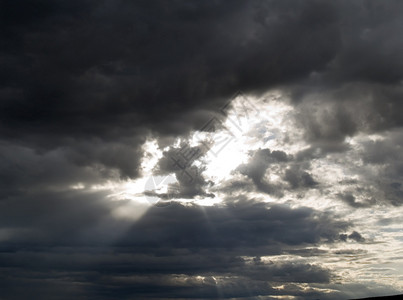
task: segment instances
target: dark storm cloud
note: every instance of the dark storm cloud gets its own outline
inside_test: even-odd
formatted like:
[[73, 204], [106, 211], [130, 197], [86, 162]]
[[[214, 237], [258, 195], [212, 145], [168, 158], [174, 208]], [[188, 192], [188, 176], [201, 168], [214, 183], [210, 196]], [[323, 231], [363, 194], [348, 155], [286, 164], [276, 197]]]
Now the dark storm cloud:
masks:
[[338, 151], [342, 152], [349, 149], [344, 143], [346, 137], [351, 137], [360, 132], [368, 133], [377, 132], [383, 132], [403, 125], [401, 116], [403, 92], [402, 88], [403, 70], [403, 46], [401, 36], [403, 25], [401, 17], [403, 6], [400, 1], [357, 1], [353, 4], [346, 1], [338, 1], [337, 6], [341, 14], [339, 21], [340, 45], [334, 58], [329, 62], [324, 70], [312, 73], [293, 87], [288, 87], [295, 102], [297, 112], [297, 121], [305, 131], [305, 138], [312, 146], [313, 151], [320, 151], [324, 153]]
[[401, 71], [401, 41], [399, 37], [401, 3], [393, 1], [384, 2], [359, 1], [352, 5], [342, 1], [331, 3], [316, 1], [269, 1], [265, 2], [217, 1], [213, 3], [185, 2], [166, 3], [162, 1], [153, 2], [101, 1], [42, 1], [37, 2], [29, 1], [3, 1], [0, 60], [2, 64], [0, 94], [2, 99], [0, 113], [2, 138], [43, 150], [61, 147], [70, 148], [74, 163], [92, 166], [99, 164], [107, 168], [117, 168], [125, 178], [139, 176], [140, 146], [150, 133], [162, 136], [185, 134], [190, 130], [200, 128], [206, 120], [205, 111], [218, 108], [236, 91], [240, 90], [246, 93], [263, 91], [277, 84], [286, 87], [290, 84], [305, 82], [303, 91], [297, 94], [306, 96], [321, 87], [363, 82], [356, 90], [360, 94], [369, 93], [375, 97], [367, 113], [363, 113], [363, 120], [357, 121], [349, 106], [352, 100], [312, 119], [310, 107], [302, 116], [309, 140], [325, 140], [325, 144], [334, 144], [360, 129], [363, 122], [370, 128], [382, 128], [400, 125]]
[[[314, 265], [298, 263], [265, 263], [247, 262], [242, 259], [233, 257], [227, 258], [211, 254], [202, 256], [186, 254], [181, 261], [176, 261], [176, 265], [167, 265], [167, 262], [173, 262], [172, 257], [163, 255], [154, 256], [119, 253], [119, 249], [114, 248], [93, 253], [90, 249], [80, 249], [73, 257], [68, 249], [61, 249], [56, 252], [42, 253], [25, 251], [14, 255], [7, 253], [0, 253], [0, 257], [10, 260], [5, 264], [9, 272], [8, 276], [2, 276], [2, 287], [6, 287], [7, 296], [13, 292], [15, 299], [21, 299], [26, 292], [15, 287], [16, 282], [29, 286], [34, 286], [40, 294], [48, 293], [52, 298], [66, 287], [74, 287], [70, 293], [100, 299], [109, 299], [108, 296], [115, 295], [123, 298], [130, 297], [154, 297], [159, 298], [170, 295], [174, 297], [193, 298], [228, 298], [240, 296], [273, 295], [284, 293], [274, 290], [269, 282], [304, 283], [327, 283], [332, 275], [327, 270]], [[194, 265], [197, 269], [196, 277], [191, 275], [192, 271], [189, 264], [197, 260], [204, 263], [211, 267], [213, 261], [222, 261], [222, 269], [205, 272], [205, 268], [200, 265]], [[15, 271], [22, 263], [30, 265], [30, 269], [17, 281], [15, 277], [19, 273]], [[241, 270], [243, 275], [228, 277], [232, 273], [239, 273]], [[180, 271], [185, 273], [169, 274], [168, 271]], [[110, 255], [107, 251], [114, 251], [115, 255]], [[85, 285], [87, 281], [92, 281], [92, 285]], [[55, 275], [49, 277], [49, 270]], [[180, 264], [184, 269], [176, 269]], [[202, 276], [203, 280], [198, 280], [197, 276]], [[221, 279], [221, 275], [228, 278]], [[132, 267], [123, 267], [128, 264]], [[145, 269], [140, 273], [141, 268]]]
[[[155, 297], [212, 298], [228, 298], [242, 295], [249, 296], [305, 293], [301, 290], [279, 292], [271, 287], [274, 283], [328, 283], [333, 276], [330, 271], [317, 265], [295, 262], [263, 260], [260, 256], [273, 256], [288, 253], [289, 249], [303, 248], [340, 241], [340, 235], [352, 226], [333, 215], [308, 208], [293, 209], [287, 206], [266, 204], [242, 200], [221, 206], [204, 207], [173, 204], [164, 208], [152, 207], [138, 222], [130, 223], [113, 219], [108, 213], [111, 208], [111, 202], [100, 201], [95, 196], [75, 194], [63, 196], [37, 195], [42, 201], [27, 199], [25, 204], [20, 203], [19, 207], [26, 207], [25, 211], [9, 209], [8, 214], [2, 213], [2, 227], [11, 228], [29, 226], [30, 232], [22, 232], [10, 237], [7, 245], [3, 244], [0, 249], [2, 295], [11, 299], [24, 299], [27, 290], [37, 293], [40, 297], [57, 298], [66, 287], [73, 296], [109, 299], [112, 295], [122, 297]], [[22, 222], [33, 208], [37, 218]], [[197, 276], [206, 277], [202, 282]], [[34, 204], [42, 204], [35, 209]], [[110, 233], [104, 231], [109, 227]]]
[[[66, 145], [78, 151], [72, 143], [90, 138], [98, 138], [102, 141], [118, 140], [122, 137], [146, 134], [145, 127], [158, 134], [180, 134], [201, 126], [205, 120], [193, 117], [198, 110], [215, 108], [217, 103], [222, 103], [238, 89], [246, 92], [265, 89], [270, 85], [304, 76], [314, 69], [321, 69], [336, 53], [340, 40], [336, 24], [337, 16], [331, 5], [319, 2], [282, 4], [270, 2], [233, 2], [218, 1], [213, 3], [185, 2], [166, 3], [162, 1], [152, 2], [103, 1], [57, 2], [44, 0], [39, 2], [21, 1], [17, 4], [10, 1], [2, 1], [2, 45], [0, 55], [3, 66], [1, 74], [1, 107], [2, 137], [20, 142], [24, 141], [33, 147], [47, 149]], [[123, 170], [121, 164], [104, 158], [97, 160], [102, 164], [119, 168], [127, 176], [136, 176], [138, 172]], [[98, 156], [96, 147], [86, 149], [89, 162]], [[123, 142], [122, 147], [138, 147], [143, 139], [131, 143]], [[113, 148], [105, 157], [115, 155]], [[314, 52], [309, 48], [315, 43]]]
[[343, 80], [358, 80], [390, 84], [400, 83], [403, 73], [402, 69], [403, 65], [402, 54], [400, 50], [403, 48], [403, 41], [399, 38], [403, 23], [401, 17], [403, 6], [400, 1], [390, 1], [386, 2], [372, 1], [358, 1], [351, 5], [351, 3], [344, 1], [341, 6], [344, 12], [342, 30], [343, 47], [331, 66], [334, 76]]
[[[32, 191], [21, 195], [8, 196], [0, 201], [1, 213], [1, 218], [0, 225], [5, 235], [4, 241], [10, 244], [35, 245], [45, 246], [50, 245], [71, 245], [76, 243], [85, 237], [92, 227], [96, 228], [102, 221], [111, 219], [111, 211], [123, 203], [113, 202], [107, 199], [105, 192], [89, 192], [75, 191], [53, 192], [36, 192]], [[109, 233], [104, 230], [102, 238], [108, 239]], [[113, 230], [113, 222], [109, 222], [111, 227], [109, 230]], [[84, 240], [91, 241], [92, 237], [88, 237]]]
[[254, 251], [259, 251], [259, 247], [274, 246], [281, 244], [288, 244], [295, 245], [307, 243], [317, 243], [323, 241], [331, 242], [338, 239], [337, 232], [346, 229], [349, 223], [332, 220], [331, 216], [323, 215], [308, 208], [303, 208], [294, 210], [281, 205], [268, 206], [263, 203], [256, 203], [249, 201], [242, 200], [237, 202], [230, 201], [224, 208], [210, 207], [201, 208], [197, 206], [188, 207], [177, 204], [162, 209], [156, 208], [149, 210], [146, 216], [133, 227], [135, 239], [121, 242], [127, 242], [132, 245], [144, 245], [155, 246], [166, 243], [170, 244], [174, 247], [213, 247], [229, 249], [238, 245], [255, 249]]
[[[139, 220], [133, 224], [127, 221], [117, 219], [112, 214], [113, 209], [125, 204], [125, 201], [109, 201], [103, 192], [70, 191], [66, 192], [32, 192], [31, 195], [16, 196], [2, 200], [1, 206], [6, 209], [1, 209], [1, 226], [5, 229], [21, 229], [22, 234], [26, 228], [36, 234], [21, 237], [17, 234], [4, 238], [23, 245], [25, 242], [40, 246], [52, 242], [55, 247], [77, 243], [85, 245], [101, 244], [115, 230], [118, 238], [114, 244], [126, 247], [134, 247], [145, 250], [155, 247], [155, 251], [179, 248], [220, 249], [233, 249], [233, 253], [239, 255], [252, 253], [256, 255], [280, 253], [285, 245], [300, 245], [335, 242], [339, 239], [339, 235], [352, 225], [337, 219], [333, 215], [319, 212], [309, 208], [292, 209], [287, 206], [266, 204], [252, 201], [240, 200], [236, 201], [232, 200], [223, 206], [201, 207], [195, 205], [187, 206], [176, 204], [163, 208], [153, 207]], [[125, 230], [119, 238], [119, 230]], [[111, 233], [104, 230], [109, 226]]]
[[[380, 128], [401, 125], [400, 111], [402, 46], [400, 36], [402, 3], [396, 1], [380, 2], [368, 1], [326, 3], [322, 1], [244, 1], [202, 3], [192, 1], [168, 3], [161, 1], [132, 3], [125, 1], [26, 1], [3, 1], [0, 60], [3, 66], [1, 73], [1, 136], [19, 143], [26, 143], [35, 148], [47, 149], [63, 146], [79, 152], [74, 143], [93, 138], [112, 143], [121, 142], [119, 153], [113, 145], [107, 145], [100, 155], [97, 146], [85, 148], [88, 155], [81, 157], [90, 164], [98, 163], [119, 169], [124, 177], [137, 177], [140, 157], [136, 152], [129, 167], [111, 157], [123, 153], [124, 161], [128, 160], [125, 148], [139, 149], [145, 138], [128, 141], [127, 137], [146, 136], [150, 131], [158, 135], [179, 135], [199, 127], [206, 121], [198, 112], [217, 108], [238, 89], [246, 93], [263, 91], [277, 84], [284, 86], [300, 82], [305, 89], [298, 92], [298, 98], [309, 95], [314, 90], [341, 85], [360, 83], [357, 93], [374, 95], [369, 117], [363, 117], [367, 127]], [[309, 139], [341, 140], [359, 130], [362, 122], [357, 122], [348, 107], [340, 106], [330, 112], [330, 125], [326, 126], [329, 119], [321, 113], [317, 118], [303, 118]]]
[[96, 168], [84, 168], [71, 163], [63, 149], [59, 149], [45, 153], [40, 153], [28, 147], [17, 146], [9, 143], [2, 143], [0, 147], [0, 194], [3, 199], [6, 195], [21, 194], [29, 192], [55, 190], [63, 191], [69, 189], [71, 186], [79, 184], [95, 184], [103, 182], [107, 178], [111, 178], [113, 174], [112, 170], [104, 168], [101, 172]]
[[401, 108], [401, 100], [403, 96], [403, 88], [400, 83], [395, 85], [390, 84], [386, 85], [371, 83], [354, 82], [348, 83], [336, 88], [330, 88], [318, 91], [313, 88], [308, 90], [306, 95], [296, 107], [297, 111], [296, 118], [297, 123], [305, 130], [305, 138], [312, 146], [314, 150], [320, 150], [324, 152], [346, 151], [349, 148], [344, 144], [345, 138], [352, 137], [360, 132], [368, 133], [381, 132], [402, 126], [402, 119], [400, 114]]

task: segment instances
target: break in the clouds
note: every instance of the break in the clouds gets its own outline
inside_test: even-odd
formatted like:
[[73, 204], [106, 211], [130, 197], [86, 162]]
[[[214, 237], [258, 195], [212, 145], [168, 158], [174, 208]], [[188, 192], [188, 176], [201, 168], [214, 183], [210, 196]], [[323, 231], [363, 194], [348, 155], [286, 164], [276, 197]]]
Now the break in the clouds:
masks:
[[403, 289], [402, 229], [403, 195], [403, 38], [403, 4], [399, 1], [311, 1], [91, 1], [5, 0], [0, 3], [0, 299], [7, 299], [268, 299], [344, 299], [400, 293]]

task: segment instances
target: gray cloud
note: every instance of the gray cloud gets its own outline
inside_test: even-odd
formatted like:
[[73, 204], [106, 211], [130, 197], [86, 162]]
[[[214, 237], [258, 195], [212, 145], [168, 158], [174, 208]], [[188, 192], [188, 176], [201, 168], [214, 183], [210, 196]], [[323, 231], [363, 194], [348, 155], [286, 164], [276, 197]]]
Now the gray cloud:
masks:
[[359, 208], [366, 208], [371, 206], [375, 204], [375, 199], [367, 199], [361, 202], [357, 201], [356, 197], [350, 193], [346, 193], [342, 194], [339, 194], [340, 199], [352, 207]]
[[[250, 179], [258, 191], [279, 197], [283, 196], [285, 191], [301, 188], [301, 189], [314, 188], [318, 183], [305, 169], [309, 168], [309, 163], [300, 162], [301, 156], [299, 152], [296, 159], [291, 155], [289, 155], [283, 151], [266, 149], [260, 149], [250, 154], [252, 155], [248, 163], [240, 165], [236, 170]], [[234, 190], [241, 189], [245, 190], [245, 186], [247, 182], [243, 183], [236, 181], [231, 181], [228, 186], [222, 190], [226, 191], [230, 189]], [[271, 183], [268, 178], [271, 173], [282, 177], [282, 182]]]
[[285, 174], [285, 179], [290, 185], [293, 189], [301, 187], [313, 187], [318, 184], [312, 177], [308, 172], [302, 170], [297, 166], [293, 166], [290, 168], [286, 169]]
[[265, 174], [271, 164], [276, 163], [281, 163], [285, 162], [289, 160], [289, 158], [285, 152], [281, 151], [270, 151], [270, 149], [260, 149], [253, 153], [251, 158], [247, 164], [240, 165], [237, 169], [240, 173], [246, 176], [251, 179], [253, 183], [259, 191], [269, 194], [272, 194], [281, 197], [282, 195], [282, 186], [278, 184], [272, 184], [265, 178]]
[[[149, 192], [146, 194], [157, 196], [164, 198], [193, 198], [197, 196], [201, 196], [214, 197], [214, 194], [208, 193], [205, 190], [206, 187], [213, 185], [213, 182], [206, 180], [203, 175], [205, 168], [204, 155], [210, 150], [207, 142], [193, 147], [183, 141], [178, 147], [171, 147], [166, 151], [163, 152], [163, 156], [158, 162], [156, 167], [155, 174], [162, 175], [167, 175], [174, 174], [177, 181], [177, 183], [171, 183], [168, 187], [172, 192], [168, 195], [163, 195], [153, 192]], [[195, 164], [197, 162], [202, 164], [197, 167]]]

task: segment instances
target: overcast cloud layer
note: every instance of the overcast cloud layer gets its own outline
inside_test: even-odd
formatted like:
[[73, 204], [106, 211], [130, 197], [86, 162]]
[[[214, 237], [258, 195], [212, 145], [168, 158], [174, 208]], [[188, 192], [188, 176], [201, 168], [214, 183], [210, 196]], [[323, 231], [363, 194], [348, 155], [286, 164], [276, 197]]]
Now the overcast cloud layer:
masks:
[[136, 1], [116, 0], [92, 1], [4, 0], [0, 2], [0, 299], [279, 299], [344, 299], [401, 293], [403, 289], [403, 109], [403, 2], [395, 0], [380, 1]]

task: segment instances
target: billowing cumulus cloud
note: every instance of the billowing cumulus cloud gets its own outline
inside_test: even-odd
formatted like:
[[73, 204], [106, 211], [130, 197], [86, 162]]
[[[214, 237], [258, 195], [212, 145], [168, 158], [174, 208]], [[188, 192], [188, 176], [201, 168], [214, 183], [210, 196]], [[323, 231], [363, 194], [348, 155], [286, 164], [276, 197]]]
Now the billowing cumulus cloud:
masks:
[[0, 299], [116, 299], [181, 299], [294, 297], [298, 299], [340, 299], [396, 293], [402, 290], [401, 218], [403, 198], [403, 133], [402, 129], [403, 63], [402, 20], [403, 2], [391, 0], [329, 1], [133, 1], [54, 1], [1, 1], [0, 6]]

